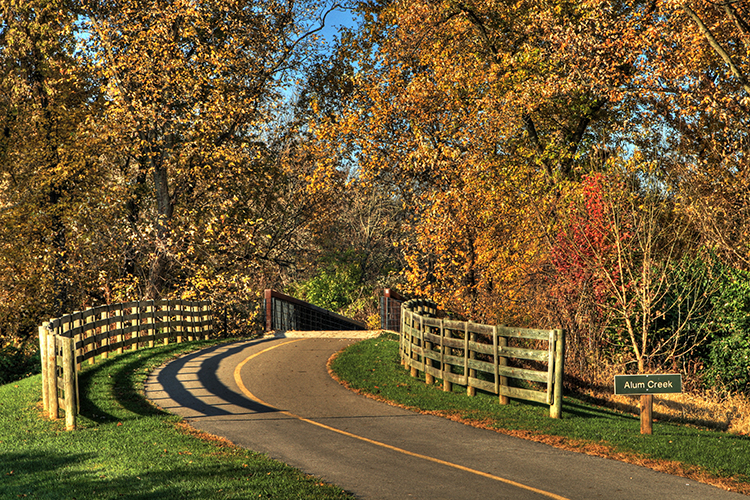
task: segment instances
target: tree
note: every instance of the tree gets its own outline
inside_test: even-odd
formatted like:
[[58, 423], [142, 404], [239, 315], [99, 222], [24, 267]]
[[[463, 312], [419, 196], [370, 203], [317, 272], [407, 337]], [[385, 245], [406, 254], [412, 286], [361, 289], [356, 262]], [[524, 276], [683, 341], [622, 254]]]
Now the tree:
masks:
[[292, 125], [283, 121], [286, 86], [295, 78], [313, 46], [312, 31], [317, 29], [314, 3], [180, 2], [52, 2], [2, 3], [0, 58], [2, 65], [0, 111], [0, 264], [3, 329], [30, 333], [41, 319], [97, 303], [157, 296], [209, 297], [247, 305], [265, 284], [284, 283], [293, 267], [310, 259], [314, 231], [312, 223], [326, 199], [309, 188], [304, 155]]
[[750, 12], [746, 1], [731, 2], [682, 1], [653, 4], [653, 25], [649, 30], [649, 43], [641, 43], [641, 71], [637, 81], [643, 102], [640, 124], [644, 127], [643, 139], [638, 141], [640, 148], [654, 158], [660, 157], [662, 165], [673, 173], [672, 178], [679, 183], [678, 189], [691, 199], [685, 205], [691, 221], [699, 228], [706, 245], [716, 249], [725, 260], [733, 265], [748, 268], [749, 231], [748, 204], [748, 155], [747, 132], [750, 115], [750, 94], [748, 84], [750, 31], [748, 25]]
[[601, 269], [609, 269], [613, 278], [619, 278], [614, 246], [610, 233], [610, 206], [605, 200], [606, 194], [619, 192], [626, 188], [621, 181], [612, 186], [607, 185], [614, 179], [602, 173], [593, 173], [583, 178], [580, 185], [572, 186], [559, 213], [561, 221], [550, 255], [552, 271], [546, 291], [549, 296], [551, 312], [556, 322], [565, 328], [568, 348], [568, 366], [575, 370], [581, 375], [594, 376], [599, 369], [617, 359], [620, 355], [610, 343], [607, 332], [612, 324], [613, 311], [608, 306], [612, 296], [606, 273]]
[[[588, 294], [598, 309], [610, 313], [615, 322], [608, 324], [609, 338], [605, 340], [615, 344], [606, 349], [616, 362], [634, 363], [638, 373], [646, 373], [650, 367], [674, 364], [707, 341], [707, 330], [701, 327], [701, 322], [707, 322], [712, 292], [708, 267], [694, 265], [697, 247], [690, 227], [675, 209], [675, 198], [657, 179], [645, 175], [654, 173], [635, 159], [614, 171], [590, 177], [585, 180], [580, 198], [572, 198], [572, 214], [558, 236], [554, 259], [558, 278], [578, 289], [577, 295]], [[601, 349], [600, 339], [595, 339], [594, 348]]]
[[304, 57], [307, 44], [300, 19], [312, 5], [272, 1], [260, 2], [169, 2], [124, 0], [112, 2], [84, 2], [89, 64], [103, 78], [108, 105], [101, 124], [112, 139], [111, 162], [118, 166], [123, 177], [131, 239], [148, 242], [145, 249], [126, 252], [149, 255], [143, 288], [145, 296], [154, 298], [169, 290], [179, 272], [175, 256], [187, 252], [181, 234], [192, 234], [206, 224], [219, 225], [221, 220], [206, 221], [194, 207], [205, 205], [206, 197], [219, 204], [242, 197], [270, 180], [274, 172], [267, 169], [265, 136], [281, 99], [280, 92], [286, 77]]
[[77, 18], [72, 2], [62, 1], [1, 2], [0, 17], [0, 234], [2, 289], [0, 293], [0, 335], [5, 338], [33, 334], [40, 318], [61, 314], [84, 299], [91, 275], [76, 265], [75, 256], [82, 244], [74, 229], [81, 221], [79, 215], [99, 200], [95, 190], [100, 178], [91, 161], [92, 139], [86, 132], [85, 123], [96, 103], [96, 93], [91, 77], [76, 60], [75, 22]]
[[[318, 113], [311, 128], [318, 143], [330, 145], [324, 170], [354, 165], [357, 176], [403, 202], [410, 234], [404, 249], [410, 268], [406, 275], [412, 293], [428, 294], [442, 305], [475, 317], [496, 320], [526, 319], [519, 306], [529, 300], [523, 288], [546, 259], [548, 232], [554, 226], [556, 199], [565, 183], [575, 182], [592, 162], [586, 158], [598, 143], [607, 143], [618, 130], [607, 119], [626, 109], [620, 89], [629, 78], [625, 69], [606, 69], [626, 51], [618, 45], [588, 69], [598, 69], [597, 80], [585, 72], [570, 71], [569, 53], [601, 45], [599, 36], [590, 41], [579, 27], [592, 25], [599, 15], [600, 3], [577, 6], [563, 1], [547, 5], [529, 2], [394, 2], [363, 7], [364, 23], [357, 35], [347, 39], [330, 66], [333, 77], [326, 80], [346, 89], [346, 97], [334, 105], [331, 99], [316, 100]], [[574, 26], [576, 42], [561, 36]]]

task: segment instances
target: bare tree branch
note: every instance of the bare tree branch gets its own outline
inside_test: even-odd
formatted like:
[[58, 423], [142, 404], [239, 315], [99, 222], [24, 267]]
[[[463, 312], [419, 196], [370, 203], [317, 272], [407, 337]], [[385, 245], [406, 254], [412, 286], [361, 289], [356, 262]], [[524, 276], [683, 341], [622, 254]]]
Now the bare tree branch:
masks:
[[750, 96], [750, 84], [748, 80], [735, 63], [729, 53], [727, 53], [703, 21], [689, 5], [688, 3], [683, 3], [682, 8], [695, 23], [699, 30], [704, 36], [710, 45], [714, 50], [725, 62], [729, 67], [732, 73], [739, 81], [746, 93]]

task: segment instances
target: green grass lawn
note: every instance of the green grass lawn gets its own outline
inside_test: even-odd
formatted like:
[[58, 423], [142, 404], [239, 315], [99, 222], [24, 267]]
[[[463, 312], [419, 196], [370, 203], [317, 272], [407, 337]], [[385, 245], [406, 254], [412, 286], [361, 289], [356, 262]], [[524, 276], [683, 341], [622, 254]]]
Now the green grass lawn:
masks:
[[177, 355], [212, 343], [179, 344], [125, 353], [84, 368], [79, 375], [82, 409], [78, 420], [79, 430], [66, 432], [62, 421], [51, 421], [40, 417], [41, 377], [37, 375], [0, 387], [0, 498], [71, 499], [243, 499], [262, 498], [285, 499], [335, 499], [352, 498], [339, 488], [324, 484], [286, 465], [220, 440], [201, 438], [180, 425], [180, 419], [160, 411], [146, 402], [143, 396], [143, 383], [151, 370]]
[[[500, 405], [497, 396], [478, 392], [475, 397], [467, 397], [465, 388], [456, 386], [453, 392], [443, 392], [441, 384], [427, 386], [423, 379], [412, 378], [399, 362], [398, 343], [393, 336], [383, 336], [352, 345], [336, 357], [331, 366], [333, 372], [353, 389], [368, 393], [420, 411], [438, 412], [469, 423], [524, 436], [570, 448], [645, 464], [661, 470], [677, 473], [750, 494], [750, 437], [668, 423], [654, 422], [654, 435], [641, 435], [639, 417], [591, 405], [573, 397], [564, 397], [562, 419], [549, 419], [549, 406], [512, 400], [510, 405]], [[665, 461], [676, 461], [680, 464], [669, 464]]]

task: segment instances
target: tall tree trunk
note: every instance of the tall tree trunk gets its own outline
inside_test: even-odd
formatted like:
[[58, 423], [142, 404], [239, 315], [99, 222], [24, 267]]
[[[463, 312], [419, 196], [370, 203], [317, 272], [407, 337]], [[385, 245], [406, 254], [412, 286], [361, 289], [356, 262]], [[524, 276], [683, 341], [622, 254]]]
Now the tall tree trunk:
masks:
[[[65, 227], [58, 211], [58, 206], [63, 196], [66, 188], [59, 180], [51, 179], [47, 188], [48, 192], [45, 200], [48, 205], [46, 212], [50, 214], [49, 235], [41, 235], [41, 239], [49, 241], [50, 251], [53, 261], [50, 269], [53, 292], [51, 313], [55, 316], [60, 316], [64, 314], [68, 306], [66, 247]], [[43, 56], [36, 45], [32, 48], [28, 79], [31, 84], [31, 93], [41, 114], [40, 127], [40, 135], [43, 139], [40, 169], [50, 176], [59, 169], [61, 160], [58, 151], [58, 134], [56, 120], [51, 106], [46, 77], [41, 69], [45, 63]]]
[[147, 298], [153, 299], [160, 298], [167, 280], [167, 274], [170, 262], [169, 251], [169, 244], [171, 237], [171, 229], [170, 225], [173, 213], [173, 201], [170, 195], [167, 167], [163, 161], [152, 161], [154, 185], [157, 206], [156, 241], [155, 256], [150, 269], [147, 291]]

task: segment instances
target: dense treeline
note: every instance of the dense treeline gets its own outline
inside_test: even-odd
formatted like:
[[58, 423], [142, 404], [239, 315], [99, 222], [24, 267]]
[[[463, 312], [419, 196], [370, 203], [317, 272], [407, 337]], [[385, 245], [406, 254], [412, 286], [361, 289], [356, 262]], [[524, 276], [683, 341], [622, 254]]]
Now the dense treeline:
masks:
[[[283, 286], [310, 271], [327, 233], [330, 205], [327, 193], [312, 188], [311, 172], [314, 165], [285, 109], [285, 93], [315, 49], [313, 32], [325, 12], [313, 2], [193, 2], [32, 0], [27, 2], [3, 1], [0, 11], [0, 335], [5, 356], [16, 361], [33, 348], [36, 326], [44, 319], [89, 306], [132, 299], [168, 297], [209, 298], [226, 308], [234, 331], [252, 330], [257, 299], [265, 286]], [[329, 179], [332, 186], [344, 180], [339, 176]]]
[[406, 292], [429, 296], [441, 305], [476, 321], [563, 326], [569, 333], [568, 367], [584, 381], [593, 381], [613, 371], [677, 370], [690, 376], [690, 384], [749, 391], [748, 337], [750, 237], [749, 212], [750, 6], [747, 2], [663, 1], [414, 1], [370, 2], [362, 7], [364, 23], [344, 37], [309, 99], [314, 110], [313, 138], [339, 162], [329, 166], [357, 165], [359, 179], [402, 201], [408, 237], [400, 240], [405, 262], [402, 285]]
[[386, 285], [437, 300], [441, 307], [475, 321], [564, 327], [569, 333], [568, 365], [581, 380], [594, 381], [611, 370], [677, 370], [690, 376], [691, 385], [750, 391], [750, 157], [750, 6], [749, 2], [665, 1], [365, 1], [351, 5], [360, 23], [339, 33], [334, 46], [325, 48], [315, 38], [327, 6], [314, 2], [32, 0], [20, 3], [3, 0], [0, 25], [0, 332], [6, 365], [19, 367], [41, 319], [87, 306], [145, 297], [210, 298], [226, 307], [234, 329], [251, 329], [260, 290], [273, 286], [365, 320], [373, 315], [372, 290]]

